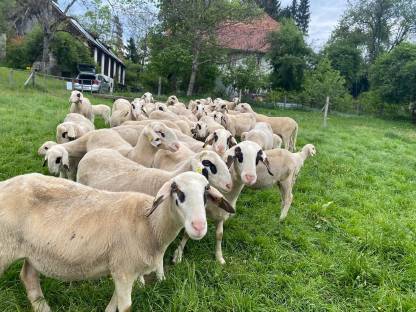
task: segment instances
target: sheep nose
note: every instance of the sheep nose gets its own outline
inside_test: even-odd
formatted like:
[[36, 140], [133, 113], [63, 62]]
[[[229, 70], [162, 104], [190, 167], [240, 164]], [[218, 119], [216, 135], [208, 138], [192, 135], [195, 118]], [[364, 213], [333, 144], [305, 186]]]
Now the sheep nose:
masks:
[[225, 149], [224, 145], [218, 145], [217, 150], [218, 153], [224, 153]]
[[245, 176], [244, 176], [247, 183], [251, 184], [250, 185], [255, 183], [256, 179], [257, 179], [256, 175], [250, 174], [245, 174]]
[[205, 221], [201, 220], [195, 220], [197, 221], [192, 221], [191, 226], [192, 224], [193, 229], [199, 233], [203, 231], [205, 228]]

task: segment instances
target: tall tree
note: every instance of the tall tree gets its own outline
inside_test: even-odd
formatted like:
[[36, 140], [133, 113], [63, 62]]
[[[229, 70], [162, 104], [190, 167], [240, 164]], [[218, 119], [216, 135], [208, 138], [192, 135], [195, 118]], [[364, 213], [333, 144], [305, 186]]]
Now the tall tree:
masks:
[[281, 10], [281, 4], [279, 0], [256, 0], [256, 1], [260, 7], [262, 7], [270, 16], [276, 20], [277, 20], [280, 18]]
[[341, 21], [341, 25], [353, 32], [361, 32], [363, 35], [363, 42], [369, 62], [372, 64], [381, 53], [391, 51], [394, 47], [416, 34], [416, 0], [356, 0], [351, 2], [345, 15]]
[[371, 88], [380, 94], [382, 99], [388, 103], [399, 104], [406, 104], [408, 105], [416, 102], [416, 45], [409, 43], [402, 43], [394, 48], [391, 52], [381, 55], [371, 67], [369, 76]]
[[136, 46], [135, 40], [131, 37], [129, 39], [126, 47], [127, 51], [127, 59], [136, 64], [139, 63], [139, 57], [138, 50]]
[[62, 22], [66, 20], [66, 15], [69, 10], [78, 0], [71, 0], [66, 6], [63, 11], [64, 15], [57, 14], [54, 5], [56, 5], [56, 1], [46, 0], [16, 0], [16, 5], [15, 16], [23, 16], [26, 18], [35, 18], [42, 28], [43, 34], [42, 61], [43, 69], [41, 70], [49, 71], [50, 55], [50, 44], [53, 39], [55, 34]]
[[309, 33], [308, 32], [309, 25], [310, 19], [310, 7], [309, 0], [300, 0], [299, 6], [297, 8], [295, 19], [298, 26], [302, 31], [305, 34]]
[[113, 25], [112, 26], [111, 46], [113, 50], [117, 55], [121, 57], [124, 53], [123, 32], [123, 28], [120, 20], [118, 16], [114, 14], [112, 21]]
[[87, 11], [81, 16], [79, 16], [79, 19], [83, 25], [89, 31], [97, 38], [106, 43], [109, 44], [111, 40], [112, 28], [112, 15], [110, 6], [108, 4], [104, 4], [102, 0], [92, 0], [86, 4]]
[[208, 62], [217, 62], [220, 47], [217, 40], [217, 35], [218, 29], [226, 23], [233, 23], [243, 21], [248, 21], [259, 14], [258, 6], [255, 1], [221, 0], [205, 0], [185, 1], [163, 0], [160, 6], [160, 18], [162, 22], [162, 26], [167, 35], [177, 43], [187, 50], [192, 57], [191, 70], [187, 91], [188, 96], [192, 95], [199, 67]]
[[284, 19], [281, 24], [280, 30], [271, 34], [270, 39], [271, 48], [269, 55], [273, 70], [271, 76], [272, 86], [276, 88], [281, 88], [288, 91], [296, 90], [300, 90], [304, 79], [304, 71], [307, 65], [307, 59], [311, 52], [310, 48], [306, 44], [302, 33], [291, 19]]

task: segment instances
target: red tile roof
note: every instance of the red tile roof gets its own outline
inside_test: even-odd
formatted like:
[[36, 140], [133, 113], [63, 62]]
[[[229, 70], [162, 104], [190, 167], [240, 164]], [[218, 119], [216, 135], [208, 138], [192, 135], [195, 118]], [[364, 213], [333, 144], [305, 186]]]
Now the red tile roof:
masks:
[[242, 22], [225, 24], [218, 29], [218, 38], [220, 45], [224, 48], [248, 52], [256, 52], [265, 53], [269, 50], [270, 46], [267, 41], [267, 37], [270, 32], [275, 31], [279, 29], [279, 23], [273, 19], [267, 14], [262, 15], [264, 16], [247, 23]]

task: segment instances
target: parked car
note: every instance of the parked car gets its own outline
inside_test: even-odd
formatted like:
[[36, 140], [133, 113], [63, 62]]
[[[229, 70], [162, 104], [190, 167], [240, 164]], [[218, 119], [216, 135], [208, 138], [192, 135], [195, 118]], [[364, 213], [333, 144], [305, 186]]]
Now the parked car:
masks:
[[94, 74], [81, 72], [75, 79], [74, 89], [81, 91], [104, 92], [112, 92], [113, 83], [111, 78], [101, 74]]
[[95, 66], [87, 64], [79, 64], [78, 67], [79, 73], [75, 80], [74, 89], [81, 91], [102, 92], [113, 92], [113, 88], [114, 84], [113, 79], [107, 76], [100, 74], [96, 74]]

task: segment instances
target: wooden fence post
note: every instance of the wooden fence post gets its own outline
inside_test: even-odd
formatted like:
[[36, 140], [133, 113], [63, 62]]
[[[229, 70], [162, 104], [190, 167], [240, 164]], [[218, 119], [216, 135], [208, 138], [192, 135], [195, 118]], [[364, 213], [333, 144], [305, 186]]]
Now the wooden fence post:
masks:
[[12, 70], [10, 70], [9, 75], [9, 84], [11, 87], [14, 83], [14, 81], [13, 77], [14, 71]]
[[161, 77], [159, 75], [158, 82], [158, 96], [160, 97], [161, 95], [162, 81]]
[[324, 127], [327, 127], [327, 119], [328, 115], [329, 101], [329, 96], [327, 96], [326, 99], [326, 103], [324, 107]]

